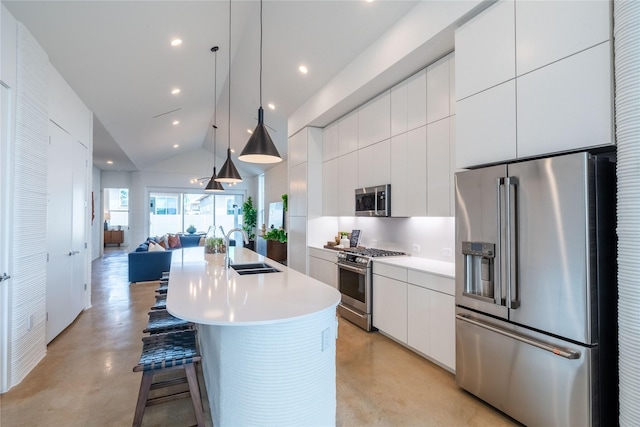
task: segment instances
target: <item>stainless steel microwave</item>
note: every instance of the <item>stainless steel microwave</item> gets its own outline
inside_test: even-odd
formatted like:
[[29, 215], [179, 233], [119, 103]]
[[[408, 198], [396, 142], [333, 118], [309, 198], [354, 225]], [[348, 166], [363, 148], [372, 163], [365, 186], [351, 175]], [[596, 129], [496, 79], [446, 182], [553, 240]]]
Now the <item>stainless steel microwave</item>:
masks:
[[372, 187], [361, 188], [355, 189], [355, 215], [358, 216], [385, 217], [391, 216], [391, 201], [390, 184]]

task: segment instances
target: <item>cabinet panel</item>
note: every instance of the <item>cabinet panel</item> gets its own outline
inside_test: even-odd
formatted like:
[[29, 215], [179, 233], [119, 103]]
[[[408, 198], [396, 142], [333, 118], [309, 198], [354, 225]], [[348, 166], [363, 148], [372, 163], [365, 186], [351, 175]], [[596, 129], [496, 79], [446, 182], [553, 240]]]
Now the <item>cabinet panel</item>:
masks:
[[410, 192], [413, 194], [413, 188], [409, 191], [409, 175], [407, 170], [408, 154], [407, 140], [408, 134], [405, 133], [391, 138], [390, 146], [391, 178], [391, 211], [394, 216], [401, 217], [409, 217], [408, 201]]
[[445, 57], [427, 67], [427, 119], [427, 123], [431, 123], [449, 116], [449, 58]]
[[451, 173], [450, 190], [450, 211], [455, 217], [455, 173], [460, 170], [456, 168], [456, 115], [450, 116], [449, 120], [450, 138], [449, 136], [450, 160], [450, 169]]
[[391, 178], [390, 165], [390, 139], [386, 140], [364, 148], [357, 151], [358, 177], [357, 186], [352, 188], [352, 190], [358, 187], [362, 187], [382, 185], [390, 182]]
[[408, 100], [407, 81], [405, 80], [392, 88], [390, 93], [391, 111], [391, 137], [407, 132], [408, 108]]
[[454, 296], [455, 294], [455, 283], [453, 279], [422, 271], [410, 270], [408, 272], [408, 282], [413, 285], [429, 289]]
[[[458, 102], [456, 118], [456, 168], [462, 168], [509, 160], [516, 158], [516, 106], [515, 79]], [[459, 64], [461, 55], [457, 55]]]
[[358, 117], [357, 112], [354, 112], [340, 119], [339, 124], [338, 136], [339, 146], [339, 156], [358, 150]]
[[455, 34], [456, 60], [456, 99], [459, 100], [504, 82], [515, 77], [515, 33], [514, 0], [502, 0], [491, 6], [458, 29]]
[[374, 274], [372, 283], [374, 296], [373, 300], [372, 317], [373, 325], [377, 328], [393, 337], [403, 343], [407, 344], [407, 283]]
[[303, 162], [307, 161], [307, 129], [306, 128], [293, 135], [289, 140], [288, 148], [289, 150], [288, 157], [290, 167], [295, 166]]
[[373, 100], [373, 115], [372, 120], [373, 138], [372, 143], [376, 143], [390, 138], [391, 134], [391, 120], [390, 90], [387, 90]]
[[[307, 262], [308, 258], [307, 253], [307, 232], [306, 228], [307, 224], [307, 218], [303, 216], [289, 216], [288, 235], [289, 236], [286, 254], [287, 256], [288, 266], [303, 274], [307, 274]], [[267, 256], [269, 256], [269, 241], [267, 241]]]
[[521, 75], [606, 41], [610, 40], [611, 32], [610, 2], [606, 1], [518, 1], [515, 8], [517, 75]]
[[373, 274], [379, 275], [406, 282], [407, 280], [407, 269], [405, 268], [387, 264], [374, 262], [373, 265]]
[[339, 182], [338, 171], [339, 167], [338, 158], [336, 158], [331, 160], [327, 161], [322, 164], [322, 199], [323, 203], [322, 208], [322, 214], [325, 216], [338, 216], [338, 196]]
[[[425, 354], [430, 355], [430, 320], [429, 303], [430, 291], [416, 286], [408, 285], [408, 306], [407, 341], [408, 345]], [[434, 326], [438, 327], [437, 318]]]
[[372, 144], [373, 142], [373, 107], [374, 99], [359, 107], [357, 114], [358, 114], [358, 148], [361, 149]]
[[323, 153], [322, 157], [323, 161], [327, 161], [339, 157], [339, 122], [335, 122], [330, 125], [324, 128], [323, 133]]
[[[427, 216], [427, 173], [428, 169], [427, 162], [427, 126], [422, 126], [412, 130], [407, 133], [407, 161], [405, 171], [407, 175], [407, 207], [408, 209], [407, 216]], [[397, 188], [392, 188], [392, 198]], [[392, 208], [392, 215], [396, 215]]]
[[337, 289], [337, 278], [338, 272], [337, 265], [333, 262], [318, 258], [310, 256], [309, 259], [309, 276], [313, 278], [329, 285]]
[[517, 84], [518, 90], [518, 138], [517, 153], [519, 158], [570, 150], [613, 144], [613, 106], [611, 64], [611, 45], [607, 42], [537, 70], [518, 78]]
[[429, 322], [431, 326], [429, 338], [429, 355], [439, 362], [455, 371], [455, 297], [432, 291], [429, 291]]
[[338, 171], [338, 215], [343, 216], [355, 216], [355, 205], [354, 192], [358, 185], [358, 151], [353, 152], [340, 157], [339, 156], [338, 163], [339, 164]]
[[455, 78], [455, 53], [448, 54], [449, 60], [449, 98], [450, 96], [449, 105], [450, 109], [449, 114], [452, 115], [456, 114]]
[[290, 216], [307, 216], [307, 162], [302, 163], [294, 166], [289, 169], [289, 184]]
[[424, 69], [407, 79], [407, 130], [411, 130], [417, 128], [426, 124], [427, 95], [427, 90], [426, 69]]
[[432, 216], [449, 216], [453, 214], [450, 211], [450, 199], [451, 173], [449, 167], [449, 119], [447, 118], [427, 125], [427, 215]]

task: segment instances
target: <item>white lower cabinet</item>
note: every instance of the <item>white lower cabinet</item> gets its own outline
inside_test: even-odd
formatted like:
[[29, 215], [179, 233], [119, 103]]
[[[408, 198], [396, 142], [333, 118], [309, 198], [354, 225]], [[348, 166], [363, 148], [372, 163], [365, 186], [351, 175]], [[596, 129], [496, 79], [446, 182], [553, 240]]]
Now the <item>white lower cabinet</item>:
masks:
[[337, 256], [335, 251], [330, 252], [324, 251], [320, 249], [309, 247], [309, 271], [308, 275], [313, 278], [333, 287], [337, 289], [337, 284], [338, 268], [336, 264]]
[[373, 274], [373, 297], [372, 320], [375, 327], [389, 335], [395, 339], [405, 344], [407, 343], [407, 290], [408, 286], [406, 282], [379, 275]]
[[385, 334], [415, 350], [449, 370], [455, 371], [455, 312], [454, 279], [425, 272], [373, 262], [373, 325]]

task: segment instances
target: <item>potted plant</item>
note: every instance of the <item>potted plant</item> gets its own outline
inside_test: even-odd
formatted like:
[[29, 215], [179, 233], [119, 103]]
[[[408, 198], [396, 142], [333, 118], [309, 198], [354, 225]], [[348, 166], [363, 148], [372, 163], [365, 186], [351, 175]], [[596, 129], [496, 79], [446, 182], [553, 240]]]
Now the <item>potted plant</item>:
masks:
[[205, 252], [210, 254], [221, 253], [225, 253], [226, 249], [224, 243], [223, 238], [219, 237], [210, 237], [205, 240]]
[[287, 234], [285, 230], [281, 228], [277, 229], [273, 228], [263, 236], [267, 243], [267, 257], [276, 261], [283, 262], [287, 262]]
[[246, 201], [243, 203], [242, 210], [243, 220], [243, 224], [242, 229], [246, 232], [249, 239], [249, 244], [245, 244], [244, 248], [245, 247], [252, 250], [255, 250], [255, 229], [257, 221], [257, 211], [254, 207], [252, 198], [248, 197]]
[[196, 227], [192, 224], [186, 229], [187, 233], [192, 234], [194, 234], [196, 231]]

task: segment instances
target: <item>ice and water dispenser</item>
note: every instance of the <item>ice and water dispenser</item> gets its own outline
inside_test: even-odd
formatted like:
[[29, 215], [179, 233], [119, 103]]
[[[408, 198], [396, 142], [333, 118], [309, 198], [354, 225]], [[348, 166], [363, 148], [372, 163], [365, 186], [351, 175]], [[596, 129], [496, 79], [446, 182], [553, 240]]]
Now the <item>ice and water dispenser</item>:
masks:
[[462, 253], [464, 256], [464, 288], [463, 295], [487, 301], [488, 302], [494, 302], [495, 298], [494, 273], [495, 244], [482, 242], [465, 242], [462, 242]]

